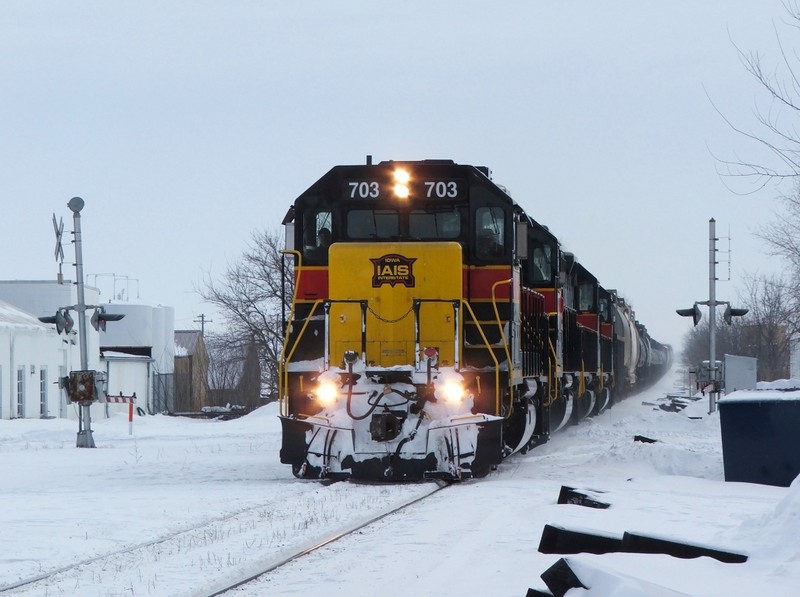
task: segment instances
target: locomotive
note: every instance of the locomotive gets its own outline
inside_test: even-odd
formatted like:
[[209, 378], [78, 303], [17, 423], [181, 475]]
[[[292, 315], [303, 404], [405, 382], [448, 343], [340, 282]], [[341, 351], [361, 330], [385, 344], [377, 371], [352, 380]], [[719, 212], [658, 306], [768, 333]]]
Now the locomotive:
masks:
[[439, 160], [373, 162], [369, 155], [365, 165], [336, 165], [296, 199], [283, 220], [286, 236], [283, 264], [293, 269], [292, 301], [284, 313], [285, 337], [279, 363], [280, 418], [282, 427], [281, 459], [299, 478], [349, 478], [376, 480], [464, 479], [484, 476], [510, 454], [523, 452], [543, 442], [561, 428], [603, 411], [617, 400], [657, 380], [671, 366], [671, 348], [652, 339], [618, 291], [604, 287], [547, 228], [537, 222], [492, 179], [489, 168]]

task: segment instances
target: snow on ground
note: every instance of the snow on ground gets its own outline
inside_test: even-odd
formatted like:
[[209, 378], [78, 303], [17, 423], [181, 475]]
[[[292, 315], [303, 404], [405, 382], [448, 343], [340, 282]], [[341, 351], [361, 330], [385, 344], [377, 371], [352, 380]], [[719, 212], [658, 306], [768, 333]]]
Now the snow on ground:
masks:
[[[789, 488], [724, 482], [718, 415], [697, 418], [652, 407], [652, 403], [672, 387], [671, 376], [646, 394], [630, 398], [599, 417], [563, 431], [542, 447], [507, 460], [490, 477], [453, 486], [399, 515], [392, 515], [336, 544], [301, 559], [232, 594], [241, 595], [478, 595], [523, 596], [529, 587], [545, 590], [540, 575], [562, 556], [537, 552], [544, 524], [622, 535], [624, 531], [641, 532], [748, 554], [745, 564], [725, 564], [707, 557], [686, 560], [657, 554], [571, 554], [570, 561], [614, 573], [589, 591], [574, 589], [569, 595], [648, 595], [641, 589], [617, 580], [623, 574], [694, 596], [794, 595], [800, 582], [800, 482]], [[280, 556], [428, 488], [426, 484], [362, 485], [342, 482], [328, 486], [294, 479], [288, 466], [279, 463], [280, 429], [275, 405], [269, 405], [245, 417], [227, 422], [151, 416], [136, 418], [131, 438], [125, 416], [93, 422], [96, 450], [75, 448], [76, 422], [55, 419], [0, 421], [0, 530], [0, 592], [21, 580], [81, 561], [84, 565], [41, 583], [7, 590], [3, 595], [194, 595], [221, 579]], [[562, 485], [591, 490], [611, 507], [604, 510], [555, 503]], [[91, 558], [137, 545], [140, 549], [91, 563]], [[634, 434], [656, 439], [656, 443], [633, 442]]]

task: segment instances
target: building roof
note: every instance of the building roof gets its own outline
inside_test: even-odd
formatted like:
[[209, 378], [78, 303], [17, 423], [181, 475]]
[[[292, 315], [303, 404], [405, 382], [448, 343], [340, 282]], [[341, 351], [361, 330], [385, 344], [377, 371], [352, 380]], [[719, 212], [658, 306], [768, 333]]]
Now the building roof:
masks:
[[23, 329], [46, 329], [46, 325], [41, 322], [34, 316], [4, 301], [0, 300], [0, 327]]
[[190, 356], [196, 353], [198, 343], [203, 334], [197, 330], [175, 330], [174, 335], [175, 348], [175, 357], [186, 356]]

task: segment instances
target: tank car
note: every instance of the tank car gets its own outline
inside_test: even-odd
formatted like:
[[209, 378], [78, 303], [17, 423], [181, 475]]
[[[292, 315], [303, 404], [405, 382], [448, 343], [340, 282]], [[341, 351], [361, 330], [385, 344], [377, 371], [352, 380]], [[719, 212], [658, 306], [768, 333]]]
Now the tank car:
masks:
[[279, 365], [282, 436], [281, 458], [299, 478], [352, 478], [377, 480], [458, 479], [484, 476], [511, 453], [530, 449], [564, 426], [600, 412], [640, 383], [666, 370], [667, 349], [650, 340], [628, 306], [615, 290], [606, 290], [545, 226], [540, 225], [493, 180], [488, 168], [457, 164], [451, 160], [389, 161], [373, 164], [370, 158], [365, 165], [335, 166], [295, 200], [284, 220], [287, 240], [284, 263], [294, 271], [292, 303], [284, 316], [285, 339]]

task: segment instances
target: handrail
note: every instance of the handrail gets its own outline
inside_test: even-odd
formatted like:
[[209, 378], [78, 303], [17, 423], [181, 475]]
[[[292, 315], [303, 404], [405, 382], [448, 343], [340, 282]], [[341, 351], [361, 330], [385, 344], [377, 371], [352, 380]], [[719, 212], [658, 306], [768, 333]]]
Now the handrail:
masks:
[[[544, 406], [549, 406], [554, 403], [558, 397], [559, 391], [559, 378], [557, 368], [558, 367], [557, 354], [553, 345], [552, 340], [548, 338], [548, 342], [552, 355], [552, 366], [549, 370], [550, 375], [550, 379], [553, 383], [547, 384], [549, 385], [548, 396], [550, 398]], [[556, 387], [555, 395], [553, 395], [553, 388]]]
[[484, 343], [488, 350], [495, 364], [495, 393], [496, 399], [495, 414], [499, 417], [500, 409], [499, 376], [499, 363], [482, 328], [479, 321], [469, 303], [462, 298], [461, 301], [462, 306], [466, 307], [473, 319]]
[[296, 250], [281, 250], [280, 253], [284, 255], [291, 254], [295, 255], [298, 260], [297, 277], [294, 283], [291, 308], [286, 324], [284, 339], [281, 349], [281, 353], [279, 363], [278, 387], [279, 401], [279, 408], [280, 414], [284, 415], [288, 413], [288, 409], [285, 413], [285, 408], [288, 402], [288, 396], [284, 396], [284, 385], [283, 380], [285, 367], [284, 362], [285, 352], [288, 339], [290, 324], [294, 315], [300, 276], [302, 272], [302, 254]]
[[[512, 283], [513, 279], [508, 279], [495, 282], [492, 286], [492, 303], [497, 323], [507, 360], [508, 368], [510, 396], [509, 407], [509, 411], [505, 418], [509, 418], [513, 412], [513, 385], [510, 384], [512, 372], [512, 363], [507, 340], [504, 333], [503, 326], [501, 321], [497, 304], [496, 289], [498, 285]], [[509, 316], [509, 326], [511, 323], [511, 319]]]
[[[323, 301], [323, 299], [317, 299], [313, 304], [311, 310], [298, 334], [296, 339], [289, 354], [285, 356], [286, 361], [290, 361], [292, 357], [312, 318], [316, 309]], [[288, 387], [288, 367], [284, 367], [285, 383], [284, 387]], [[280, 414], [288, 414], [288, 410], [284, 413], [282, 408]], [[282, 364], [284, 363], [283, 356], [284, 351], [282, 351]], [[288, 341], [288, 332], [287, 334], [287, 343]]]
[[278, 378], [279, 388], [279, 411], [281, 415], [288, 416], [288, 395], [285, 394], [288, 388], [288, 370], [287, 363], [292, 357], [316, 309], [323, 300], [318, 298], [313, 304], [311, 310], [302, 327], [288, 355], [286, 354], [286, 350], [289, 340], [289, 332], [294, 315], [297, 302], [297, 295], [300, 279], [302, 272], [302, 254], [296, 250], [281, 250], [281, 254], [293, 254], [298, 258], [297, 275], [295, 281], [292, 299], [292, 305], [288, 319], [286, 323], [286, 329], [279, 362], [279, 374]]

